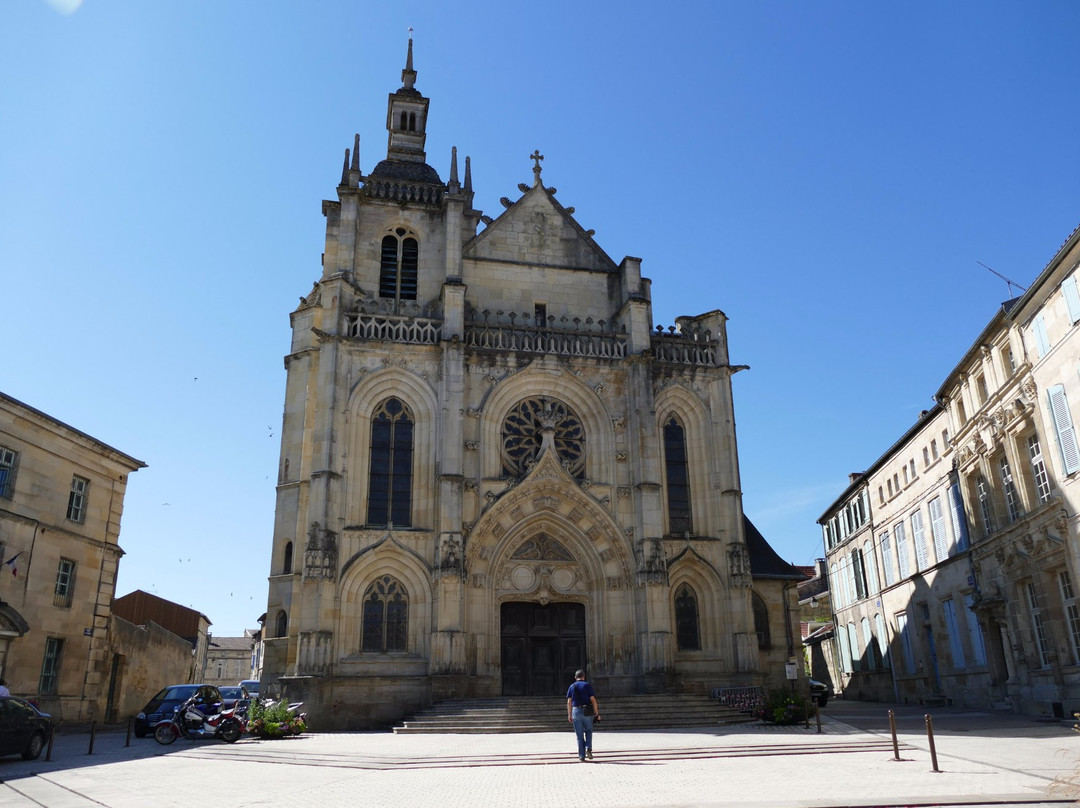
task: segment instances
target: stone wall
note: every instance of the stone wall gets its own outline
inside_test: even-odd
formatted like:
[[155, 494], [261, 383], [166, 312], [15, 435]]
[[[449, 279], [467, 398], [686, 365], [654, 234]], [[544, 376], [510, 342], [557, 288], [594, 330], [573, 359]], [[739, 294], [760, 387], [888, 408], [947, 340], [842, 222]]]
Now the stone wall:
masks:
[[113, 654], [120, 657], [117, 675], [117, 684], [114, 695], [114, 711], [106, 717], [107, 686], [103, 690], [98, 710], [98, 716], [106, 716], [105, 720], [125, 721], [127, 717], [138, 713], [152, 696], [165, 686], [192, 681], [193, 663], [191, 643], [152, 622], [140, 627], [113, 615], [110, 620], [110, 665]]

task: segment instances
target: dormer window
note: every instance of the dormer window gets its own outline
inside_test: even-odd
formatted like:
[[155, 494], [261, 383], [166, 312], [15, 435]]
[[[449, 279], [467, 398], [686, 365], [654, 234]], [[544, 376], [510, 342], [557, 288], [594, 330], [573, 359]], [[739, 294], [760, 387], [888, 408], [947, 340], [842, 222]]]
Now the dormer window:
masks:
[[418, 241], [414, 235], [402, 227], [398, 227], [393, 233], [385, 236], [382, 241], [379, 292], [379, 297], [397, 300], [416, 300], [418, 279]]

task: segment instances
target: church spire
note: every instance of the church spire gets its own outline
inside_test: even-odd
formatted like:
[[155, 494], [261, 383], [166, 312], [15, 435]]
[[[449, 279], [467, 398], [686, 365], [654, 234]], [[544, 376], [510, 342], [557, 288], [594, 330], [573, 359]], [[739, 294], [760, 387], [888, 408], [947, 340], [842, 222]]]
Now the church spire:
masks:
[[413, 44], [410, 27], [410, 33], [405, 67], [402, 71], [402, 87], [388, 96], [388, 115], [387, 119], [388, 141], [387, 159], [426, 163], [426, 155], [424, 150], [426, 138], [426, 120], [429, 101], [415, 87], [417, 73], [413, 66]]

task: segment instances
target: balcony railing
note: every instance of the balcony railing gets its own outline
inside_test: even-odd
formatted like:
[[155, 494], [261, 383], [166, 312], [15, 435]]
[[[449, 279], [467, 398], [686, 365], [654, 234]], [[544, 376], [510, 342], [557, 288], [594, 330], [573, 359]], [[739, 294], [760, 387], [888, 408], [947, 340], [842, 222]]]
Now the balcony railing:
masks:
[[357, 310], [346, 315], [346, 335], [357, 339], [375, 341], [386, 341], [413, 344], [437, 344], [441, 339], [442, 321], [435, 310], [409, 301], [370, 301], [359, 306]]
[[[480, 314], [484, 319], [475, 318], [466, 323], [465, 342], [467, 347], [483, 350], [555, 355], [580, 358], [621, 359], [627, 355], [627, 335], [608, 329], [608, 324], [603, 320], [551, 317], [544, 319], [521, 315], [521, 322], [517, 322], [516, 312], [508, 316], [509, 322], [490, 323], [491, 312], [486, 311]], [[501, 318], [502, 312], [496, 312], [496, 317]]]
[[661, 362], [699, 366], [715, 366], [717, 356], [717, 344], [708, 330], [694, 331], [676, 331], [674, 326], [669, 327], [668, 333], [664, 333], [663, 326], [657, 326], [651, 340], [654, 357]]

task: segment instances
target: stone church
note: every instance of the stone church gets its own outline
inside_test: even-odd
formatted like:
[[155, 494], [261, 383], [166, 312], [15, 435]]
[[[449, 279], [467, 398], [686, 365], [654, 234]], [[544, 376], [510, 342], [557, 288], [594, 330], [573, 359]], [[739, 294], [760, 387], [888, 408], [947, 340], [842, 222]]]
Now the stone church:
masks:
[[522, 695], [562, 696], [580, 667], [603, 694], [685, 691], [763, 684], [793, 654], [788, 604], [798, 572], [780, 560], [743, 517], [731, 379], [724, 314], [718, 309], [653, 327], [649, 284], [636, 257], [613, 261], [542, 179], [542, 155], [534, 151], [531, 180], [494, 220], [475, 208], [469, 157], [461, 169], [454, 149], [445, 182], [424, 152], [430, 100], [417, 91], [411, 40], [401, 86], [387, 98], [387, 158], [362, 174], [356, 147], [346, 154], [336, 200], [322, 203], [327, 223], [322, 275], [292, 314], [262, 678], [303, 699], [324, 728], [381, 724], [441, 698]]

